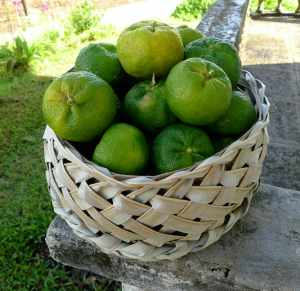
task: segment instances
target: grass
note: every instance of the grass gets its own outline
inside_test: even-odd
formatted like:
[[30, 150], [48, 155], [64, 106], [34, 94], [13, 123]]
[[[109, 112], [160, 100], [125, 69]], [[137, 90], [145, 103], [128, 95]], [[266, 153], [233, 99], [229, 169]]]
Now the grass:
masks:
[[[298, 6], [297, 0], [283, 0], [282, 3], [282, 10], [285, 11], [295, 11]], [[263, 10], [275, 10], [278, 4], [278, 1], [276, 0], [264, 0], [262, 7]], [[252, 0], [250, 4], [250, 11], [252, 12], [256, 11], [256, 10], [258, 6], [258, 0]]]
[[176, 8], [172, 15], [170, 15], [174, 18], [179, 19], [186, 21], [190, 21], [202, 19], [205, 14], [211, 6], [215, 1], [216, 0], [183, 0]]
[[[0, 81], [0, 154], [1, 158], [0, 179], [0, 231], [1, 235], [0, 242], [0, 290], [86, 290], [83, 282], [79, 285], [74, 283], [73, 279], [63, 266], [49, 267], [49, 261], [43, 259], [44, 255], [37, 249], [43, 249], [45, 235], [48, 227], [55, 216], [46, 184], [42, 137], [46, 125], [43, 119], [41, 108], [43, 94], [54, 78], [60, 75], [73, 65], [79, 50], [88, 43], [83, 43], [73, 48], [68, 48], [57, 54], [51, 54], [45, 62], [36, 62], [33, 68], [24, 73], [20, 71], [11, 81], [3, 77]], [[98, 283], [94, 285], [94, 290], [104, 290]], [[108, 290], [118, 290], [118, 284], [115, 289], [112, 287]], [[100, 41], [110, 41], [113, 39], [104, 39]]]
[[[120, 290], [120, 284], [104, 278], [99, 278], [88, 288], [84, 277], [79, 283], [72, 277], [68, 267], [55, 263], [49, 256], [44, 240], [47, 228], [55, 216], [46, 184], [42, 137], [46, 126], [42, 115], [41, 106], [44, 92], [54, 79], [72, 67], [81, 48], [88, 44], [91, 35], [95, 38], [94, 42], [107, 42], [116, 44], [118, 36], [122, 28], [105, 27], [102, 32], [92, 30], [76, 38], [69, 37], [65, 34], [64, 39], [60, 39], [59, 32], [55, 26], [43, 30], [43, 35], [48, 35], [49, 40], [60, 44], [60, 46], [38, 59], [33, 61], [28, 71], [16, 70], [9, 79], [0, 71], [0, 154], [1, 158], [0, 181], [0, 290], [6, 291], [11, 290], [58, 290], [62, 291], [67, 290]], [[159, 20], [175, 26], [185, 24], [195, 28], [200, 20], [186, 21], [170, 17]], [[34, 28], [23, 33], [30, 38], [35, 36], [39, 31]]]

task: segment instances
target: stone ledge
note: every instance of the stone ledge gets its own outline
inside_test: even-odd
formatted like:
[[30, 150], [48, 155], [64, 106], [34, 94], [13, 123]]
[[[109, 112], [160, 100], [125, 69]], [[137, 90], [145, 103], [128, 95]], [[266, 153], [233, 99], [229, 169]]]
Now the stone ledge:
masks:
[[51, 224], [47, 233], [46, 240], [52, 257], [59, 262], [78, 268], [85, 269], [97, 274], [141, 288], [158, 291], [185, 291], [203, 290], [207, 291], [228, 290], [269, 290], [276, 291], [299, 290], [300, 256], [300, 218], [299, 214], [300, 202], [300, 192], [262, 184], [258, 192], [252, 200], [249, 213], [216, 243], [197, 253], [191, 253], [179, 259], [172, 261], [165, 260], [158, 262], [141, 262], [105, 254], [101, 250], [94, 247], [89, 243], [76, 236], [64, 220], [58, 216]]
[[238, 49], [239, 44], [241, 40], [245, 20], [250, 0], [217, 0], [211, 7], [196, 28], [204, 32], [207, 36], [219, 38], [234, 45]]

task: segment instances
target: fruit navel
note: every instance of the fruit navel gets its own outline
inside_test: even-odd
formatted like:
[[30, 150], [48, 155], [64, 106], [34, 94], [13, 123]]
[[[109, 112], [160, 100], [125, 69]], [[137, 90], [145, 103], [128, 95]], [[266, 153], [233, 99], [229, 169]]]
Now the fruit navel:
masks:
[[186, 151], [188, 154], [192, 154], [193, 152], [192, 148], [190, 147], [189, 146], [186, 150]]

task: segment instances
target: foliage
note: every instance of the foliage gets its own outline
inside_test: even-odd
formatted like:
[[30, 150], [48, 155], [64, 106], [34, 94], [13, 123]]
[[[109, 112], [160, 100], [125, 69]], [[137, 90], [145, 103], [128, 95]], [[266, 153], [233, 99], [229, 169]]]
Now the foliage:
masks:
[[[115, 43], [119, 32], [113, 25], [105, 25], [97, 21], [97, 25], [76, 36], [69, 16], [56, 24], [43, 26], [29, 27], [22, 36], [15, 36], [12, 42], [0, 43], [0, 154], [1, 158], [0, 179], [0, 291], [21, 290], [27, 291], [36, 290], [54, 290], [67, 291], [85, 290], [85, 282], [75, 283], [65, 267], [50, 265], [46, 258], [43, 259], [39, 250], [44, 246], [44, 239], [48, 227], [55, 216], [46, 184], [42, 137], [45, 127], [41, 109], [43, 94], [54, 78], [58, 76], [74, 65], [75, 60], [81, 48], [87, 45], [84, 41], [101, 41]], [[93, 283], [94, 290], [119, 290], [118, 285], [104, 279]], [[39, 14], [31, 21], [35, 24], [39, 23]], [[17, 73], [17, 78], [8, 78]], [[177, 26], [182, 24], [173, 19]]]
[[[44, 238], [48, 227], [55, 216], [47, 188], [43, 150], [42, 138], [45, 126], [41, 110], [41, 105], [44, 92], [53, 80], [53, 76], [37, 76], [32, 74], [32, 68], [25, 72], [21, 71], [18, 77], [10, 81], [5, 78], [0, 79], [0, 154], [1, 158], [0, 177], [0, 234], [0, 290], [6, 291], [11, 290], [22, 290], [26, 291], [37, 290], [50, 291], [54, 290], [65, 291], [85, 290], [85, 281], [75, 285], [74, 280], [63, 266], [51, 266], [47, 260], [42, 258], [40, 249], [44, 248]], [[62, 66], [71, 67], [74, 57], [80, 49], [73, 52], [65, 51], [60, 53], [59, 59], [67, 60], [67, 64], [59, 63], [56, 72], [55, 77], [63, 72]], [[94, 290], [105, 290], [101, 284], [96, 281]], [[55, 59], [51, 65], [58, 64]], [[68, 59], [71, 54], [72, 58]]]
[[94, 10], [95, 5], [91, 2], [88, 0], [79, 0], [81, 1], [77, 1], [75, 6], [70, 12], [70, 21], [75, 30], [75, 34], [79, 35], [80, 34], [88, 30], [92, 27], [95, 27], [99, 23], [101, 18], [104, 15], [101, 15], [97, 14]]
[[204, 15], [215, 1], [216, 0], [183, 0], [175, 9], [175, 10], [171, 16], [178, 19], [182, 19], [184, 21], [189, 21], [198, 20], [202, 19]]
[[[282, 10], [289, 11], [295, 11], [298, 6], [297, 0], [285, 0], [283, 1], [282, 2]], [[276, 8], [278, 4], [278, 1], [276, 0], [264, 0], [262, 5], [262, 9], [266, 10], [270, 10], [274, 11]], [[258, 0], [252, 0], [250, 4], [250, 11], [253, 12], [257, 10], [258, 4]]]
[[48, 39], [47, 41], [44, 37], [40, 37], [36, 39], [31, 41], [27, 41], [23, 36], [17, 36], [13, 37], [13, 42], [6, 41], [0, 45], [0, 68], [2, 68], [6, 77], [12, 76], [12, 72], [14, 68], [18, 68], [24, 70], [28, 70], [32, 62], [37, 59], [41, 57], [42, 55], [49, 54], [49, 50], [46, 49], [47, 45], [49, 47], [51, 43]]

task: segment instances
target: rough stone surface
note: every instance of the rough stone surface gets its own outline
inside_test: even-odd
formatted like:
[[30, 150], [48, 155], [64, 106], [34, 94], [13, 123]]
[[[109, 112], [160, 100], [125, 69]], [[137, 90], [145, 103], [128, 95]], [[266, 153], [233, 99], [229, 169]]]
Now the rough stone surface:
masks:
[[270, 17], [266, 18], [248, 19], [245, 31], [245, 36], [240, 46], [240, 55], [242, 60], [243, 68], [253, 74], [255, 78], [261, 80], [266, 86], [266, 95], [270, 103], [270, 122], [268, 126], [270, 141], [261, 177], [262, 182], [284, 188], [300, 190], [300, 156], [299, 154], [300, 146], [300, 43], [299, 38], [300, 28], [300, 19], [289, 17]]
[[240, 43], [244, 25], [244, 23], [249, 3], [249, 0], [217, 0], [211, 7], [205, 15], [201, 21], [197, 28], [198, 29], [204, 32], [207, 36], [219, 38], [234, 45], [238, 48], [239, 43]]
[[262, 184], [259, 191], [254, 197], [248, 214], [217, 242], [200, 252], [192, 253], [173, 261], [164, 260], [159, 262], [140, 262], [135, 260], [125, 259], [112, 255], [107, 255], [87, 242], [76, 236], [64, 220], [58, 217], [53, 221], [48, 230], [46, 240], [51, 254], [54, 259], [64, 264], [87, 270], [130, 285], [150, 290], [179, 291], [203, 290], [207, 291], [228, 290], [269, 290], [276, 291], [299, 290], [300, 256], [300, 218], [299, 214], [300, 202], [300, 192]]
[[122, 291], [151, 291], [151, 290], [143, 288], [133, 286], [123, 283], [122, 284]]

